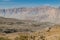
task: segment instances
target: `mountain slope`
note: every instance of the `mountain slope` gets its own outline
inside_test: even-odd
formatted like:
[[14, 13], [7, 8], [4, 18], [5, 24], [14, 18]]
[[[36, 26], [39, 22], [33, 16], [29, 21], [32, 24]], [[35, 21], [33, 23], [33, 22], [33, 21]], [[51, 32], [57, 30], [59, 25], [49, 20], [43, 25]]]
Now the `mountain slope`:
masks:
[[54, 25], [54, 23], [46, 22], [39, 22], [28, 20], [20, 20], [9, 18], [0, 17], [0, 32], [3, 33], [8, 33], [21, 32], [33, 32], [43, 29], [47, 27], [50, 27]]
[[42, 7], [29, 8], [19, 8], [7, 9], [0, 9], [0, 16], [2, 16], [8, 18], [14, 18], [22, 20], [34, 20], [40, 22], [38, 21], [43, 22], [49, 21], [52, 22], [56, 22], [57, 20], [57, 23], [60, 22], [59, 19], [60, 21], [60, 11], [59, 13], [60, 9], [58, 8], [56, 8], [48, 6], [40, 6]]

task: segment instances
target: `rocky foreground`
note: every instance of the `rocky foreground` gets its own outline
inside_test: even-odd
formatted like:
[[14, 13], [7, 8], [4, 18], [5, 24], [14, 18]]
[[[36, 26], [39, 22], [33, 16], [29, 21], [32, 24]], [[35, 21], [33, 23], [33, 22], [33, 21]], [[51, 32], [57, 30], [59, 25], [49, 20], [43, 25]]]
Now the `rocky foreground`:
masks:
[[60, 40], [60, 25], [49, 22], [39, 22], [28, 20], [20, 20], [9, 18], [0, 17], [0, 40]]
[[55, 26], [45, 28], [42, 30], [41, 30], [34, 32], [26, 32], [28, 33], [24, 32], [19, 32], [7, 34], [2, 33], [4, 34], [0, 33], [0, 40], [60, 40], [60, 25], [53, 25]]

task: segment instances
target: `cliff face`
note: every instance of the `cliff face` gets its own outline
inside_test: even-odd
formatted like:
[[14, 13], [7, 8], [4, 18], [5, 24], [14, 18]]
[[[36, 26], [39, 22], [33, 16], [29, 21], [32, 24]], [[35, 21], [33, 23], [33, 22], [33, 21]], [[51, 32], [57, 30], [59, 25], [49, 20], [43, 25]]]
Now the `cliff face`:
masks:
[[0, 9], [0, 16], [6, 17], [9, 18], [15, 18], [23, 20], [34, 20], [44, 22], [48, 21], [53, 22], [57, 22], [55, 21], [59, 22], [60, 18], [60, 9], [58, 8], [56, 8], [48, 6], [44, 6], [40, 7], [30, 8], [19, 8], [7, 9]]

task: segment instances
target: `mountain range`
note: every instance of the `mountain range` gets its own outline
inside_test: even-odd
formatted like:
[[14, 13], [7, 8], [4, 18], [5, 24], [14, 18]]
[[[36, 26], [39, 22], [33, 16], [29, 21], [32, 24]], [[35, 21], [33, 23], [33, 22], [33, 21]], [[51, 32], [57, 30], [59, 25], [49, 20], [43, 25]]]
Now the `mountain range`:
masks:
[[9, 18], [13, 18], [21, 20], [34, 20], [40, 22], [47, 22], [60, 23], [60, 7], [58, 8], [53, 7], [49, 6], [39, 6], [41, 7], [28, 8], [24, 7], [20, 8], [16, 8], [4, 9], [0, 9], [0, 16], [3, 17]]

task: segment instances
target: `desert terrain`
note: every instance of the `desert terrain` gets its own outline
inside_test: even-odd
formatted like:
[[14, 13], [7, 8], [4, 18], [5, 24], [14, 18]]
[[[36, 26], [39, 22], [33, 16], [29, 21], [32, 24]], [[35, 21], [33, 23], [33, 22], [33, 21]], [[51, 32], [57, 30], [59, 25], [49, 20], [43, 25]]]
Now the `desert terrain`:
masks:
[[20, 20], [9, 18], [0, 17], [0, 40], [60, 40], [60, 25], [48, 22], [42, 22], [40, 23], [39, 21], [39, 23], [35, 21], [25, 20]]
[[0, 40], [60, 40], [60, 8], [58, 8], [47, 6], [41, 6], [43, 7], [29, 8], [20, 8], [6, 9], [0, 9]]

